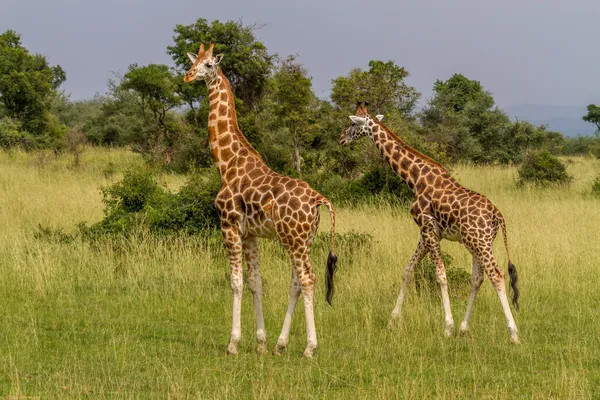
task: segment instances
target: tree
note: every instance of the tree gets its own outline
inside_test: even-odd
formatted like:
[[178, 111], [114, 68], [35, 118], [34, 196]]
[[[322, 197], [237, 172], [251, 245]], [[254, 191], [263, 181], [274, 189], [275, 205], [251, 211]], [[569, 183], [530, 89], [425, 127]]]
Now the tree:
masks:
[[287, 128], [292, 137], [293, 155], [293, 164], [297, 173], [301, 176], [302, 172], [300, 152], [300, 143], [302, 135], [310, 129], [316, 129], [315, 122], [312, 118], [314, 114], [309, 106], [316, 100], [311, 87], [311, 78], [307, 76], [309, 72], [297, 61], [295, 56], [290, 56], [282, 61], [278, 69], [273, 78], [273, 86], [274, 114], [280, 124]]
[[410, 75], [406, 69], [397, 65], [392, 61], [385, 62], [372, 59], [369, 63], [369, 70], [354, 69], [346, 76], [338, 77], [332, 81], [333, 85], [331, 99], [339, 108], [348, 110], [353, 108], [357, 101], [368, 101], [370, 105], [370, 110], [378, 114], [399, 113], [405, 116], [410, 116], [413, 112], [420, 95], [415, 88], [406, 84], [404, 80]]
[[469, 79], [461, 74], [455, 74], [446, 81], [436, 80], [433, 88], [434, 96], [420, 115], [423, 131], [428, 140], [442, 144], [445, 152], [453, 160], [464, 159], [481, 163], [499, 162], [504, 163], [515, 161], [522, 151], [518, 147], [524, 143], [518, 141], [523, 137], [528, 141], [529, 125], [514, 127], [507, 115], [496, 107], [494, 99], [490, 93], [486, 91], [479, 81]]
[[53, 97], [57, 95], [57, 90], [66, 79], [66, 75], [60, 66], [50, 66], [45, 57], [38, 54], [31, 54], [21, 44], [20, 35], [12, 30], [8, 30], [0, 35], [0, 115], [20, 121], [24, 130], [32, 134], [39, 145], [49, 145], [65, 133], [65, 129], [50, 112]]
[[460, 112], [464, 109], [468, 102], [476, 101], [480, 98], [487, 97], [486, 101], [493, 103], [493, 99], [489, 93], [485, 92], [479, 81], [471, 80], [460, 74], [455, 74], [446, 81], [436, 80], [433, 89], [436, 95], [435, 99], [440, 107], [445, 110], [452, 110], [455, 112]]
[[[215, 43], [214, 54], [225, 53], [226, 55], [220, 65], [231, 84], [234, 95], [242, 101], [248, 109], [252, 109], [263, 94], [272, 66], [273, 56], [268, 54], [266, 47], [263, 43], [257, 40], [254, 33], [258, 26], [254, 25], [244, 25], [240, 22], [229, 21], [222, 23], [217, 20], [210, 22], [205, 19], [201, 18], [191, 25], [177, 25], [175, 29], [174, 45], [167, 48], [167, 53], [174, 59], [178, 72], [183, 73], [189, 68], [189, 59], [186, 52], [197, 53], [200, 43]], [[188, 92], [186, 97], [188, 104], [197, 104], [206, 93], [205, 85], [192, 85], [195, 89], [195, 96], [190, 95], [191, 89], [186, 89]]]
[[600, 106], [598, 106], [594, 104], [591, 104], [587, 106], [588, 114], [584, 116], [583, 115], [583, 120], [592, 124], [596, 125], [597, 130], [596, 133], [597, 136], [600, 136]]
[[172, 149], [177, 138], [178, 129], [167, 121], [167, 116], [169, 111], [181, 105], [181, 99], [175, 92], [176, 85], [174, 76], [166, 65], [151, 64], [143, 67], [133, 64], [123, 78], [119, 88], [135, 93], [135, 98], [145, 124], [154, 123], [156, 129], [149, 130], [150, 141], [155, 145], [165, 144], [165, 162], [170, 164]]

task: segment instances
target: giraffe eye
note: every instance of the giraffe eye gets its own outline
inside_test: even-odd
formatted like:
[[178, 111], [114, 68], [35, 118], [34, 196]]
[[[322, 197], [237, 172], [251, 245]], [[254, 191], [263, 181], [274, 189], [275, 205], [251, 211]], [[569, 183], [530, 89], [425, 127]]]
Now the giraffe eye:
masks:
[[208, 62], [207, 64], [206, 62], [206, 66], [209, 68], [212, 68], [212, 63]]
[[352, 121], [351, 126], [355, 126], [356, 124], [357, 123], [353, 122]]

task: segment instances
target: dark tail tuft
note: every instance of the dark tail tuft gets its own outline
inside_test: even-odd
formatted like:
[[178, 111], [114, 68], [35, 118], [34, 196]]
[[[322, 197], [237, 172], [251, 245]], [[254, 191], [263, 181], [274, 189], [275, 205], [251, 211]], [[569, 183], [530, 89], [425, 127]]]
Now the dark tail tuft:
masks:
[[326, 299], [329, 304], [332, 305], [332, 300], [335, 289], [334, 286], [334, 278], [335, 272], [337, 268], [337, 256], [332, 252], [330, 252], [327, 259], [326, 280]]
[[518, 287], [518, 276], [516, 268], [509, 260], [508, 267], [508, 271], [510, 278], [510, 286], [512, 290], [512, 302], [516, 310], [519, 310], [518, 301], [520, 294]]

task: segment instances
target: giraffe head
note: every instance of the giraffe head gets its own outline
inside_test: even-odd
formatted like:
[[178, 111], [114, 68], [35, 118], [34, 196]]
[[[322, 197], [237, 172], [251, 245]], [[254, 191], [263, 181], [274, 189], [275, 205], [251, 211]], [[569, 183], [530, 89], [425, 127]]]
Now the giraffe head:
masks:
[[[361, 137], [370, 135], [372, 132], [372, 128], [375, 123], [372, 117], [369, 115], [367, 110], [368, 102], [357, 102], [357, 106], [355, 114], [356, 115], [350, 116], [351, 121], [351, 125], [343, 131], [340, 137], [340, 145], [346, 145]], [[383, 115], [377, 115], [376, 117], [377, 121], [381, 121], [383, 119]]]
[[202, 42], [198, 55], [191, 53], [187, 53], [192, 63], [192, 67], [187, 72], [184, 77], [184, 82], [188, 83], [197, 80], [202, 80], [209, 82], [213, 80], [217, 74], [219, 62], [222, 60], [223, 54], [219, 54], [214, 57], [212, 53], [215, 44], [211, 44], [207, 51], [204, 50], [204, 45]]

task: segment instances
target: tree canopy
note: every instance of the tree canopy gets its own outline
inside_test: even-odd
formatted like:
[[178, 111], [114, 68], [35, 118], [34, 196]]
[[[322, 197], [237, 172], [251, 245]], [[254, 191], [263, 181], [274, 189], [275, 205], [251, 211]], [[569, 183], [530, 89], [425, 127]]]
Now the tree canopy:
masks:
[[357, 101], [369, 101], [371, 110], [377, 114], [398, 112], [406, 116], [412, 115], [420, 95], [415, 88], [406, 84], [404, 79], [410, 75], [405, 68], [399, 66], [392, 61], [370, 60], [368, 70], [352, 69], [348, 75], [338, 77], [332, 81], [333, 85], [331, 99], [339, 108], [348, 110], [353, 109]]
[[31, 135], [34, 140], [41, 143], [49, 143], [64, 133], [62, 127], [50, 113], [53, 98], [57, 95], [57, 90], [66, 79], [66, 74], [60, 66], [50, 66], [43, 55], [37, 54], [32, 54], [21, 45], [20, 35], [9, 29], [0, 36], [0, 117], [6, 117], [16, 119], [22, 124], [22, 128]]
[[[189, 67], [189, 59], [186, 52], [197, 53], [200, 43], [215, 43], [214, 54], [224, 53], [226, 55], [220, 65], [231, 84], [235, 96], [243, 101], [247, 107], [251, 109], [263, 94], [273, 63], [273, 56], [268, 53], [265, 45], [255, 37], [256, 25], [244, 25], [240, 22], [228, 21], [224, 23], [217, 20], [210, 22], [203, 18], [199, 18], [195, 23], [188, 25], [179, 25], [175, 27], [174, 45], [168, 46], [167, 52], [172, 58], [179, 72], [184, 73]], [[195, 85], [198, 89], [197, 97], [201, 97], [205, 85]]]
[[587, 106], [587, 108], [588, 113], [584, 116], [583, 115], [583, 120], [590, 123], [593, 123], [597, 128], [596, 134], [600, 136], [600, 106], [598, 106], [594, 104], [591, 104]]

